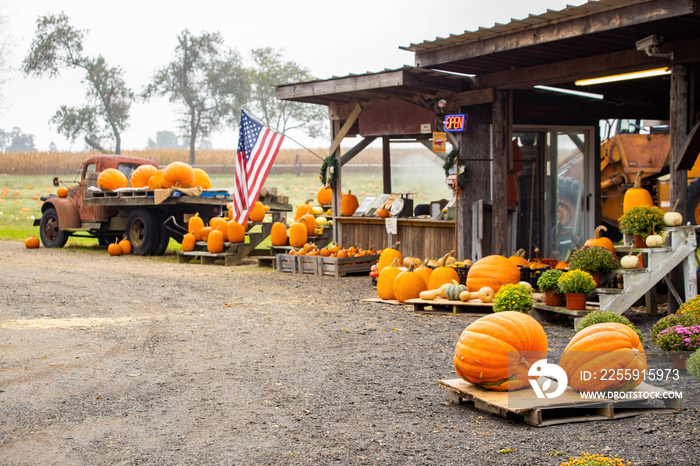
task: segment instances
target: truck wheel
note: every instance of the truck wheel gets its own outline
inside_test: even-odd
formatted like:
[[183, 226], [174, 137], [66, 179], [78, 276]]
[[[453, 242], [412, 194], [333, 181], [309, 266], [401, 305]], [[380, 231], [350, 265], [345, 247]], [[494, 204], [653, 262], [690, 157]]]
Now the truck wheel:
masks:
[[159, 232], [157, 240], [154, 248], [151, 255], [162, 255], [166, 252], [170, 239], [170, 235], [167, 229], [162, 225], [165, 219], [165, 215], [159, 212], [157, 215], [158, 232]]
[[49, 207], [43, 214], [40, 223], [40, 236], [42, 243], [45, 247], [63, 247], [67, 242], [69, 235], [64, 231], [59, 228], [59, 222], [57, 213], [54, 207]]
[[144, 209], [136, 209], [129, 215], [126, 225], [126, 231], [127, 239], [131, 242], [132, 250], [132, 254], [137, 255], [151, 255], [156, 245], [159, 234], [156, 215], [148, 210]]
[[696, 178], [689, 184], [688, 189], [688, 210], [685, 218], [693, 224], [696, 225], [700, 225], [700, 178]]

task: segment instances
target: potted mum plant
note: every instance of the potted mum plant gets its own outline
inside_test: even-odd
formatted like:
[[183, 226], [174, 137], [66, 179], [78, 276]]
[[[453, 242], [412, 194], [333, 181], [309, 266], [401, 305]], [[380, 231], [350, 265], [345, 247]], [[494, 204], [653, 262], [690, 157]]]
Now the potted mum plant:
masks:
[[667, 328], [661, 331], [656, 338], [655, 343], [662, 351], [668, 351], [673, 363], [673, 367], [680, 370], [686, 370], [686, 361], [691, 353], [700, 348], [700, 325], [684, 326], [679, 324]]
[[532, 309], [533, 305], [532, 292], [532, 288], [523, 284], [507, 284], [502, 286], [494, 296], [493, 307], [493, 312], [509, 311], [513, 311], [526, 313]]
[[594, 279], [589, 273], [579, 269], [574, 269], [563, 273], [557, 281], [560, 289], [566, 294], [566, 305], [567, 309], [577, 310], [581, 310], [585, 309], [587, 294], [594, 290], [596, 286]]
[[584, 246], [574, 250], [571, 254], [569, 260], [569, 268], [582, 270], [592, 275], [596, 283], [598, 287], [602, 279], [602, 273], [608, 273], [620, 267], [620, 263], [616, 255], [606, 248], [599, 246]]
[[625, 213], [619, 220], [619, 229], [623, 234], [635, 235], [635, 245], [638, 247], [646, 247], [644, 241], [655, 229], [657, 233], [664, 229], [664, 213], [659, 207], [644, 205], [634, 207]]
[[559, 277], [564, 273], [563, 270], [555, 269], [551, 269], [542, 273], [542, 274], [537, 281], [537, 285], [540, 291], [544, 293], [544, 301], [546, 305], [553, 306], [563, 306], [564, 302], [564, 295], [559, 287], [558, 282]]

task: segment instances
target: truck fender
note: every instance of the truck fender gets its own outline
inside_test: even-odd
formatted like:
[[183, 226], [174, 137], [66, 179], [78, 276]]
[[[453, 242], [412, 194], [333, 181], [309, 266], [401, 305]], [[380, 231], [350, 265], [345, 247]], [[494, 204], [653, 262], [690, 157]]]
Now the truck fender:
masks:
[[75, 205], [71, 199], [67, 198], [52, 197], [47, 199], [42, 206], [42, 215], [49, 207], [53, 206], [57, 213], [59, 224], [61, 229], [70, 228], [79, 228], [82, 224], [79, 213]]

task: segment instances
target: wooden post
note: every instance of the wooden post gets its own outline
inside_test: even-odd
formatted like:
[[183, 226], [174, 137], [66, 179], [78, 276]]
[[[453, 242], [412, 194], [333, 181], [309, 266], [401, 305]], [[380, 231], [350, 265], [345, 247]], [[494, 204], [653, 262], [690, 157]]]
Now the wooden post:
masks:
[[[673, 66], [671, 77], [670, 104], [670, 130], [671, 144], [669, 160], [670, 172], [670, 202], [673, 206], [678, 199], [677, 211], [685, 213], [688, 211], [687, 182], [687, 170], [676, 170], [677, 162], [687, 138], [690, 125], [689, 84], [689, 70], [688, 65], [679, 64]], [[679, 291], [684, 289], [683, 270], [679, 266], [670, 273], [670, 280], [674, 287]], [[670, 293], [668, 299], [668, 307], [669, 313], [673, 313], [678, 309], [679, 305]]]
[[513, 165], [511, 136], [512, 132], [512, 91], [504, 90], [496, 90], [494, 98], [492, 115], [493, 147], [493, 160], [491, 164], [492, 182], [491, 249], [488, 253], [493, 254], [508, 255], [508, 230], [507, 171]]
[[392, 192], [391, 171], [390, 136], [382, 136], [382, 163], [383, 185], [383, 193], [387, 194]]
[[[342, 186], [342, 168], [340, 165], [340, 159], [341, 155], [340, 148], [340, 143], [335, 147], [335, 151], [331, 155], [338, 159], [338, 169], [336, 185], [333, 190], [333, 200], [332, 211], [335, 217], [341, 216]], [[337, 244], [342, 244], [342, 226], [339, 221], [335, 221], [333, 227], [333, 241]], [[337, 120], [331, 120], [331, 139], [333, 142], [340, 131], [341, 125], [341, 121]]]

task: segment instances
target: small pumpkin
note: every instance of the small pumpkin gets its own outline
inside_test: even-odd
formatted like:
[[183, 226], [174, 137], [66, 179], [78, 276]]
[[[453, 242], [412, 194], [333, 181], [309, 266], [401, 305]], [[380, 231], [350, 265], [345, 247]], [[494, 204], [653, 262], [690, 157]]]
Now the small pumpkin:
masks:
[[[232, 221], [227, 222], [226, 233], [228, 241], [232, 243], [244, 243], [246, 235], [245, 228], [241, 224], [234, 220], [230, 220]], [[286, 233], [285, 236], [286, 239]]]
[[157, 169], [154, 165], [147, 164], [141, 165], [134, 170], [129, 180], [129, 185], [133, 188], [139, 188], [148, 187], [148, 180], [153, 176]]
[[683, 217], [681, 213], [676, 211], [677, 206], [680, 201], [677, 199], [672, 210], [664, 214], [664, 224], [667, 226], [678, 226], [682, 225], [683, 221]]
[[378, 262], [378, 267], [377, 267], [379, 274], [385, 268], [391, 265], [394, 259], [397, 259], [398, 263], [402, 263], [403, 259], [401, 252], [397, 249], [400, 243], [398, 242], [389, 248], [385, 248], [381, 253]]
[[594, 233], [594, 237], [585, 241], [584, 246], [598, 246], [603, 247], [615, 254], [615, 250], [613, 242], [608, 238], [601, 235], [601, 231], [607, 231], [607, 229], [604, 225], [600, 225], [595, 229]]
[[130, 241], [125, 238], [121, 240], [118, 243], [122, 251], [122, 255], [127, 255], [131, 254], [132, 247]]
[[312, 213], [312, 210], [313, 206], [311, 205], [312, 199], [308, 199], [307, 201], [301, 204], [297, 205], [295, 212], [294, 220], [298, 220], [303, 216]]
[[271, 243], [274, 246], [285, 246], [287, 243], [287, 229], [285, 224], [281, 222], [274, 222], [271, 229], [271, 235], [270, 233]]
[[402, 271], [398, 268], [398, 259], [394, 259], [391, 264], [383, 269], [379, 274], [377, 281], [377, 289], [378, 297], [383, 300], [395, 300], [394, 285], [396, 278]]
[[381, 218], [386, 218], [391, 217], [391, 214], [388, 209], [384, 208], [381, 208], [376, 211], [377, 216]]
[[[637, 386], [643, 381], [644, 373], [647, 368], [647, 362], [642, 345], [636, 332], [626, 325], [615, 322], [606, 322], [592, 325], [583, 329], [574, 335], [563, 351], [558, 364], [566, 373], [568, 377], [568, 385], [576, 391], [627, 391]], [[624, 373], [626, 377], [586, 377], [585, 374], [603, 374], [605, 370], [612, 372], [613, 368], [618, 373]]]
[[520, 280], [520, 272], [516, 265], [503, 256], [497, 255], [491, 255], [483, 258], [474, 263], [467, 274], [467, 287], [469, 291], [475, 292], [486, 286], [492, 288], [495, 294], [503, 284], [517, 284]]
[[262, 222], [265, 217], [265, 210], [264, 206], [261, 201], [256, 201], [251, 211], [249, 216], [249, 220], [253, 222]]
[[512, 262], [517, 266], [523, 266], [523, 267], [527, 266], [528, 262], [526, 258], [525, 257], [526, 252], [525, 250], [521, 248], [513, 255], [508, 258], [511, 262]]
[[39, 248], [40, 246], [40, 242], [38, 238], [33, 236], [26, 238], [24, 242], [25, 247], [29, 249]]
[[212, 184], [209, 176], [203, 169], [197, 168], [193, 169], [195, 176], [195, 181], [193, 187], [200, 187], [203, 189], [211, 189]]
[[201, 231], [204, 226], [204, 220], [200, 217], [198, 212], [188, 219], [188, 232], [192, 232], [198, 242], [199, 241], [202, 240], [202, 236]]
[[316, 219], [312, 214], [304, 214], [297, 222], [304, 224], [307, 230], [307, 236], [314, 236], [315, 230], [317, 226]]
[[467, 291], [466, 285], [460, 284], [457, 280], [453, 280], [451, 285], [448, 286], [445, 292], [446, 299], [451, 300], [459, 300], [461, 292]]
[[647, 236], [645, 243], [648, 247], [653, 248], [662, 246], [665, 242], [664, 238], [660, 235], [655, 232], [655, 225], [652, 225], [652, 234]]
[[171, 163], [163, 169], [162, 186], [163, 188], [178, 187], [186, 188], [193, 187], [196, 181], [196, 176], [193, 168], [189, 164], [182, 162], [176, 161]]
[[427, 258], [423, 260], [421, 265], [415, 269], [416, 270], [414, 271], [423, 277], [425, 282], [426, 282], [426, 287], [428, 287], [430, 275], [431, 275], [433, 269], [432, 268], [427, 266], [426, 263], [429, 259]]
[[321, 205], [328, 205], [332, 204], [333, 200], [333, 190], [329, 187], [321, 187], [317, 194], [317, 202]]
[[453, 361], [456, 372], [461, 378], [482, 388], [495, 391], [516, 390], [529, 387], [528, 376], [529, 367], [540, 359], [546, 358], [548, 343], [544, 329], [534, 318], [524, 313], [512, 311], [505, 311], [481, 317], [464, 329], [455, 348]]
[[213, 254], [219, 253], [223, 251], [224, 243], [224, 234], [220, 229], [215, 229], [208, 235], [207, 242], [207, 251]]
[[413, 264], [415, 268], [416, 267], [420, 266], [422, 264], [422, 260], [416, 257], [414, 257], [408, 256], [403, 259], [403, 265], [404, 267], [408, 267]]
[[194, 234], [190, 232], [184, 235], [183, 238], [181, 245], [183, 251], [187, 252], [188, 251], [193, 251], [195, 248], [196, 242], [196, 238]]
[[440, 259], [441, 265], [434, 269], [430, 275], [428, 289], [437, 289], [444, 284], [449, 284], [455, 281], [459, 283], [459, 276], [455, 269], [447, 265], [447, 260], [455, 251], [450, 251]]
[[123, 252], [121, 246], [115, 240], [115, 242], [108, 245], [108, 252], [110, 256], [118, 256], [122, 255]]
[[644, 170], [638, 170], [633, 187], [628, 189], [625, 193], [623, 199], [623, 214], [627, 212], [634, 207], [645, 205], [653, 206], [654, 204], [650, 192], [641, 187], [642, 175], [644, 174]]
[[[214, 230], [220, 230], [225, 236], [227, 233], [227, 222], [225, 218], [221, 217], [212, 217], [209, 221], [209, 226]], [[226, 241], [226, 235], [223, 240]]]
[[57, 190], [57, 196], [60, 198], [66, 198], [68, 195], [68, 189], [65, 187], [59, 187]]
[[200, 236], [201, 241], [207, 241], [209, 235], [213, 229], [209, 226], [204, 226], [200, 231]]
[[639, 257], [635, 255], [633, 255], [631, 251], [630, 254], [624, 256], [620, 259], [620, 263], [623, 268], [628, 269], [638, 268], [639, 264]]
[[560, 270], [568, 268], [568, 262], [564, 261], [560, 261], [556, 264], [555, 268]]
[[355, 212], [359, 206], [358, 198], [353, 194], [352, 194], [350, 188], [347, 194], [343, 194], [341, 202], [341, 214], [344, 216], [352, 216]]
[[298, 248], [303, 247], [307, 243], [308, 237], [308, 231], [306, 225], [303, 223], [295, 223], [290, 226], [288, 231], [289, 237], [289, 243], [291, 247]]
[[421, 292], [428, 289], [422, 276], [414, 271], [415, 264], [411, 264], [407, 270], [402, 272], [396, 276], [394, 284], [394, 293], [395, 297], [398, 301], [403, 303], [410, 299], [419, 298]]
[[117, 189], [127, 187], [128, 181], [126, 177], [123, 173], [116, 169], [112, 168], [107, 168], [101, 172], [98, 176], [97, 181], [97, 185], [100, 189], [113, 191]]

